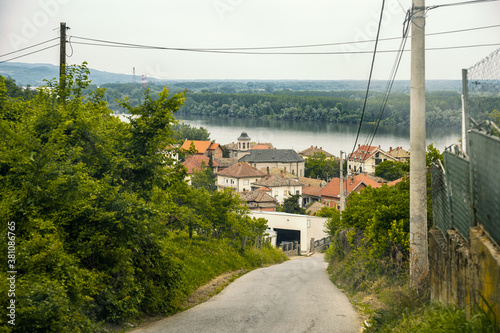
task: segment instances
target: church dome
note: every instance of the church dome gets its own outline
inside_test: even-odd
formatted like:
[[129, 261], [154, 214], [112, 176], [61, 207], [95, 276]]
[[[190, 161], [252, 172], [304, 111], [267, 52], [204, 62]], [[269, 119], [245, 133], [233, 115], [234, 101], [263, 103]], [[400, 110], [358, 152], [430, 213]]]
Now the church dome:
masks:
[[238, 140], [250, 140], [250, 138], [246, 132], [242, 132], [240, 136], [239, 138], [238, 136]]

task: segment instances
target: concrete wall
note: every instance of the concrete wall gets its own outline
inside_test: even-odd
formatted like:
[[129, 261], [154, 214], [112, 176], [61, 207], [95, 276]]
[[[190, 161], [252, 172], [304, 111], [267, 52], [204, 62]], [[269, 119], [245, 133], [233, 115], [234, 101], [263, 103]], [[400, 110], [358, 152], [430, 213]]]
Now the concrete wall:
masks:
[[304, 215], [275, 212], [251, 211], [250, 216], [257, 218], [264, 218], [268, 220], [268, 227], [272, 229], [277, 229], [300, 230], [300, 236], [301, 252], [308, 252], [310, 249], [310, 239], [313, 238], [318, 240], [328, 236], [324, 231], [324, 224], [327, 218]]
[[497, 319], [497, 323], [500, 329], [500, 249], [490, 239], [481, 227], [474, 227], [469, 230], [470, 242], [466, 242], [457, 231], [451, 230], [447, 231], [446, 237], [439, 229], [431, 229], [429, 236], [429, 255], [431, 296], [432, 300], [454, 305], [468, 309], [479, 307], [488, 312], [488, 308], [482, 298], [483, 297], [493, 309]]

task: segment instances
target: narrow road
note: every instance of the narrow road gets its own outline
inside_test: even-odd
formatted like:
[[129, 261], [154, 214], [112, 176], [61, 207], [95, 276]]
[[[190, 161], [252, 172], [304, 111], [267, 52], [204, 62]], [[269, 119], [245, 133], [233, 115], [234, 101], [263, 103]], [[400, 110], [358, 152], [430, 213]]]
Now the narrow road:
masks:
[[346, 333], [359, 331], [361, 324], [354, 309], [345, 295], [333, 285], [326, 272], [327, 265], [322, 254], [316, 254], [310, 257], [299, 258], [281, 264], [255, 270], [239, 278], [210, 300], [188, 310], [132, 331], [136, 333], [158, 333], [162, 332], [175, 333], [197, 332], [201, 333], [282, 332], [339, 332]]

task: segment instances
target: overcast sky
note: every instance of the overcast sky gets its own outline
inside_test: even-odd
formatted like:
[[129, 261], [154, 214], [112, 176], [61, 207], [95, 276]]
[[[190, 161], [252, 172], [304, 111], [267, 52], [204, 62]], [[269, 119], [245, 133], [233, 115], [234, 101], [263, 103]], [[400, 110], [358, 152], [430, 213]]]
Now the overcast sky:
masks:
[[[329, 55], [256, 55], [200, 53], [166, 50], [149, 50], [101, 47], [75, 44], [82, 37], [137, 44], [181, 48], [211, 48], [279, 46], [374, 40], [382, 1], [368, 0], [147, 0], [140, 1], [122, 0], [0, 0], [0, 54], [12, 52], [59, 36], [59, 22], [67, 22], [72, 43], [68, 50], [68, 64], [79, 64], [86, 60], [90, 68], [131, 75], [134, 67], [137, 75], [144, 75], [165, 79], [279, 79], [318, 80], [367, 79], [371, 61], [371, 54]], [[426, 51], [426, 75], [428, 79], [461, 79], [461, 69], [470, 67], [500, 47], [500, 27], [426, 37], [427, 48], [484, 44], [498, 44], [494, 46], [432, 51]], [[432, 33], [500, 25], [500, 0], [485, 3], [437, 8], [427, 13], [426, 33]], [[401, 37], [406, 10], [411, 6], [411, 0], [387, 0], [380, 38]], [[281, 52], [373, 51], [374, 43], [337, 46], [275, 50]], [[396, 53], [377, 54], [374, 79], [388, 79]], [[59, 64], [58, 46], [44, 51], [15, 60], [21, 62]], [[409, 79], [410, 53], [404, 55], [397, 79]], [[393, 50], [398, 48], [399, 40], [379, 42], [379, 50]], [[0, 61], [38, 49], [34, 48], [0, 58]], [[456, 1], [427, 1], [427, 7]], [[59, 43], [55, 40], [38, 48]], [[412, 45], [408, 39], [407, 50]]]

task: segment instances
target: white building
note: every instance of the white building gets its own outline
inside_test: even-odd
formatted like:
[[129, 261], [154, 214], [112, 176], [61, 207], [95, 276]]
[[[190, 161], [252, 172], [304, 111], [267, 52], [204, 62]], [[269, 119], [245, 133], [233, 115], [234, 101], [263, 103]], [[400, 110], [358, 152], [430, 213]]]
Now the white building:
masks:
[[[299, 194], [297, 195], [302, 195], [302, 189], [304, 185], [299, 183], [298, 179], [288, 179], [284, 177], [278, 173], [272, 173], [267, 175], [259, 180], [252, 183], [250, 188], [253, 190], [259, 190], [264, 191], [279, 202], [281, 204], [283, 204], [285, 199], [292, 195]], [[298, 204], [302, 205], [302, 201], [300, 199]]]
[[267, 174], [258, 170], [251, 166], [247, 163], [243, 162], [239, 162], [217, 173], [217, 182], [216, 184], [219, 191], [225, 188], [229, 188], [237, 192], [251, 191], [251, 184], [256, 181], [257, 181]]
[[319, 240], [328, 236], [324, 231], [324, 225], [327, 220], [327, 218], [313, 216], [275, 212], [251, 211], [249, 216], [257, 218], [265, 218], [268, 222], [268, 228], [277, 233], [276, 245], [279, 245], [283, 241], [299, 241], [301, 248], [301, 252], [306, 252], [310, 251], [310, 247], [311, 239]]

